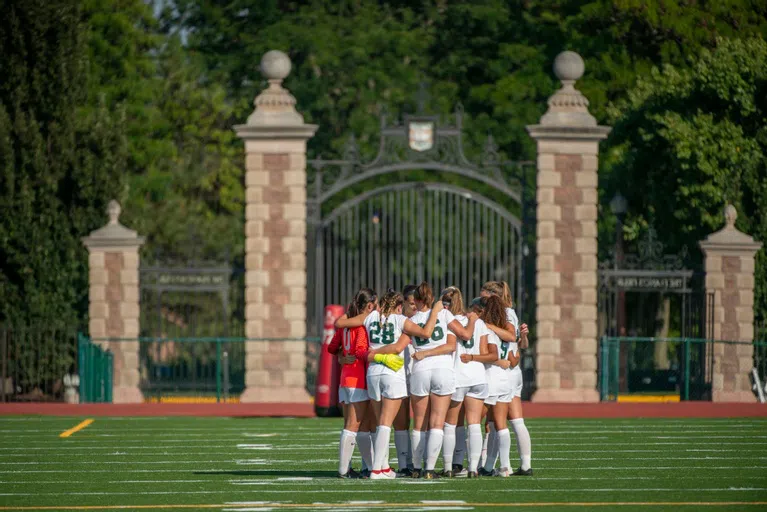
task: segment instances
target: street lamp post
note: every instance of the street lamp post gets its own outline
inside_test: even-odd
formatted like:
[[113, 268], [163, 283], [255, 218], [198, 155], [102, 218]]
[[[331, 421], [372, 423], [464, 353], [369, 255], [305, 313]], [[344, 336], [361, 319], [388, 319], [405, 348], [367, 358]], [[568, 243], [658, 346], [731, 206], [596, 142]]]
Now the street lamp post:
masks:
[[[623, 227], [628, 207], [627, 199], [618, 192], [610, 202], [610, 208], [612, 212], [616, 217], [615, 256], [615, 270], [622, 268], [624, 258], [623, 237]], [[619, 392], [628, 392], [628, 362], [629, 348], [627, 343], [620, 343], [619, 348]], [[618, 288], [616, 319], [616, 330], [618, 336], [626, 336], [625, 301], [625, 292], [622, 288]]]

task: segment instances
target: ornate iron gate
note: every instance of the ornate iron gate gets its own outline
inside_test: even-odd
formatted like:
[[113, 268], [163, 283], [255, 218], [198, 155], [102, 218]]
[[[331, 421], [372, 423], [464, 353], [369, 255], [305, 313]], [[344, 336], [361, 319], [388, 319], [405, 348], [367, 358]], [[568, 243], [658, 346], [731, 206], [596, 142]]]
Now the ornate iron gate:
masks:
[[[705, 291], [703, 274], [685, 268], [686, 248], [679, 255], [665, 254], [663, 245], [657, 238], [655, 230], [651, 227], [638, 242], [638, 254], [629, 254], [619, 259], [614, 257], [599, 264], [599, 336], [616, 337], [656, 337], [661, 329], [668, 331], [664, 337], [677, 338], [708, 338], [713, 331], [713, 318], [714, 296]], [[655, 362], [654, 344], [622, 342], [620, 346], [620, 366], [619, 387], [622, 392], [638, 391], [630, 383], [641, 378], [650, 380]], [[690, 361], [691, 399], [709, 399], [713, 375], [713, 352], [709, 344], [698, 343], [694, 346]], [[679, 378], [685, 371], [682, 344], [678, 343], [670, 356], [671, 366], [667, 371], [670, 385], [681, 382]], [[659, 325], [658, 311], [664, 301], [667, 308], [668, 326]], [[655, 379], [663, 378], [656, 374]]]
[[[450, 120], [423, 114], [423, 98], [419, 103], [419, 114], [390, 123], [385, 113], [381, 118], [378, 155], [370, 162], [362, 161], [356, 140], [352, 137], [348, 142], [341, 160], [311, 160], [308, 187], [308, 298], [307, 331], [314, 336], [322, 335], [323, 307], [328, 304], [346, 304], [361, 286], [370, 286], [381, 293], [389, 287], [400, 289], [406, 284], [427, 280], [437, 290], [449, 285], [457, 285], [467, 297], [474, 297], [486, 280], [506, 280], [510, 285], [518, 314], [523, 321], [533, 324], [525, 299], [531, 286], [523, 262], [530, 252], [530, 240], [525, 241], [524, 227], [533, 223], [525, 196], [526, 186], [535, 175], [533, 162], [502, 162], [492, 137], [488, 136], [479, 163], [472, 162], [464, 154], [462, 135], [462, 107], [458, 107]], [[529, 358], [527, 382], [532, 383], [532, 362]]]
[[244, 344], [240, 341], [227, 341], [233, 337], [244, 337], [244, 270], [232, 267], [228, 262], [198, 262], [189, 262], [142, 265], [140, 269], [141, 339], [139, 350], [140, 366], [140, 386], [145, 397], [152, 399], [172, 395], [212, 396], [216, 393], [224, 354], [230, 378], [230, 393], [239, 394], [244, 388], [245, 363]]

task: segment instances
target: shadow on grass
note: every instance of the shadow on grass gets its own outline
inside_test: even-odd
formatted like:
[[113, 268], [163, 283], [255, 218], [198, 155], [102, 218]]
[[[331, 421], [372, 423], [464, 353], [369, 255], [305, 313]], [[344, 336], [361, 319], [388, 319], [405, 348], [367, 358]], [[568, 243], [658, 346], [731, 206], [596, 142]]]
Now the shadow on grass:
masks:
[[192, 473], [196, 475], [226, 475], [244, 477], [255, 477], [259, 476], [264, 477], [301, 477], [324, 478], [334, 478], [338, 475], [332, 471], [314, 471], [286, 470], [263, 469], [265, 470], [238, 470], [216, 471], [196, 471]]

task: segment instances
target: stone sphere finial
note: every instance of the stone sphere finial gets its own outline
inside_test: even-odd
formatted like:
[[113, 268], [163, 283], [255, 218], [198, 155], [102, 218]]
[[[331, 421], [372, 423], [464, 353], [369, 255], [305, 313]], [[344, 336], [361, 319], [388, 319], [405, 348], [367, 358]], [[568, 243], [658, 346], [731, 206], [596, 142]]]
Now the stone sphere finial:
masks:
[[109, 224], [119, 224], [119, 217], [121, 213], [121, 207], [119, 203], [115, 200], [111, 200], [108, 204], [107, 211], [109, 218]]
[[729, 228], [734, 228], [735, 222], [737, 218], [737, 210], [732, 204], [728, 204], [724, 209], [724, 213], [726, 222], [726, 226]]
[[583, 59], [578, 53], [571, 51], [562, 51], [555, 59], [553, 66], [554, 72], [558, 79], [564, 82], [569, 81], [574, 82], [578, 80], [583, 76], [585, 69], [585, 65]]
[[271, 50], [263, 55], [260, 64], [260, 69], [263, 75], [269, 80], [274, 80], [283, 81], [289, 74], [292, 67], [291, 61], [287, 54], [278, 50]]

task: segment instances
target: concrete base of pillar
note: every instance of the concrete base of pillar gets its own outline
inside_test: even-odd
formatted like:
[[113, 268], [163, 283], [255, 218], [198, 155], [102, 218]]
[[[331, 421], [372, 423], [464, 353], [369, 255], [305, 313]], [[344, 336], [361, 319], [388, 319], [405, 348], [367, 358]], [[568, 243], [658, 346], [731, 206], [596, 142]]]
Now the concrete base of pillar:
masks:
[[119, 386], [113, 388], [113, 403], [119, 404], [138, 403], [142, 403], [145, 401], [142, 393], [138, 387], [128, 386]]
[[592, 403], [600, 401], [599, 391], [593, 389], [540, 389], [535, 392], [530, 400], [533, 402], [560, 403]]
[[757, 401], [757, 399], [753, 392], [749, 391], [713, 391], [712, 396], [712, 402], [730, 402], [749, 403], [753, 403]]
[[240, 397], [240, 403], [311, 403], [312, 399], [304, 387], [282, 387], [278, 388], [260, 387], [247, 387]]

